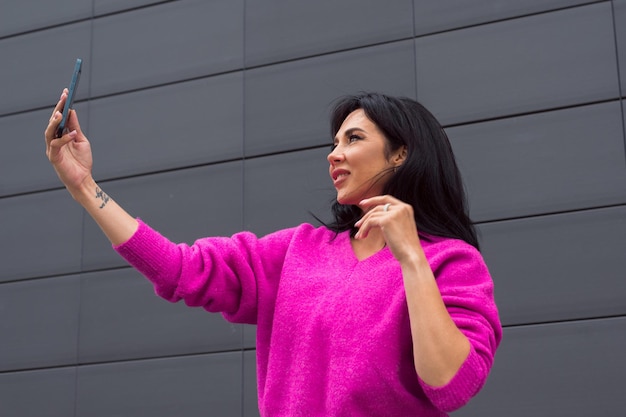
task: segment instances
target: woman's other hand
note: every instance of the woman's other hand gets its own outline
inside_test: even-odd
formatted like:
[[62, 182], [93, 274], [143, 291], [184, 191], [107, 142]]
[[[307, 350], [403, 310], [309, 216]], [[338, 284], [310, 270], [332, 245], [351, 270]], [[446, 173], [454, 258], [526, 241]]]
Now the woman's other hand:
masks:
[[382, 232], [387, 245], [396, 259], [402, 263], [408, 261], [414, 260], [416, 255], [423, 254], [414, 217], [413, 207], [389, 195], [383, 195], [370, 198], [360, 201], [359, 206], [365, 214], [355, 225], [359, 230], [355, 236], [358, 239], [366, 238], [372, 228], [379, 228]]

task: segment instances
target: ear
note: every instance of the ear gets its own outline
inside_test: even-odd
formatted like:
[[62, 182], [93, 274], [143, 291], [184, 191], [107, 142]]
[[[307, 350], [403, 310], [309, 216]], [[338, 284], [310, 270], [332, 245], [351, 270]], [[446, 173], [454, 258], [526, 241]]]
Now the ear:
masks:
[[408, 152], [407, 151], [407, 146], [403, 146], [393, 155], [392, 160], [393, 164], [397, 167], [403, 164], [407, 157]]

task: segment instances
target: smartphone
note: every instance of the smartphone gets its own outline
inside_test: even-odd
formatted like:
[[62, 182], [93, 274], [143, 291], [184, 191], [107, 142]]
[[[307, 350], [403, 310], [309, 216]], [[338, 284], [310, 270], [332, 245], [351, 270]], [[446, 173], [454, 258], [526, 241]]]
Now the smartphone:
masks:
[[57, 130], [56, 137], [59, 138], [65, 133], [67, 121], [69, 116], [69, 112], [73, 104], [80, 78], [82, 69], [82, 59], [78, 58], [76, 62], [73, 74], [68, 90], [68, 95], [64, 107], [62, 114], [62, 119], [59, 125]]

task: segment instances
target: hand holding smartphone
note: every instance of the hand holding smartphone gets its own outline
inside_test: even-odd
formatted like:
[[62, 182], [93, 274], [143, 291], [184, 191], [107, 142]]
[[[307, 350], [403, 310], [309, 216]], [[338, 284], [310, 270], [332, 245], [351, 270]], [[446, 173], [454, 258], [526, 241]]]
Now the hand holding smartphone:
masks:
[[68, 90], [68, 95], [64, 107], [62, 114], [62, 119], [59, 125], [56, 133], [56, 137], [59, 138], [65, 133], [67, 121], [69, 116], [69, 112], [73, 104], [80, 78], [82, 69], [82, 59], [78, 58], [76, 62], [73, 74]]

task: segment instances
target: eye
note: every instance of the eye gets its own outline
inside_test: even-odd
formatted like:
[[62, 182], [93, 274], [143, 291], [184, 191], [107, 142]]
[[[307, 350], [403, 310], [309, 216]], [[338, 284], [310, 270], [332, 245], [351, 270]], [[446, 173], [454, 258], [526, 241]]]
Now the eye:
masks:
[[348, 139], [338, 139], [340, 140], [335, 139], [335, 141], [331, 146], [331, 152], [337, 148], [340, 144], [340, 142], [342, 142], [342, 146], [364, 139], [360, 135], [353, 133], [350, 134], [345, 137]]

